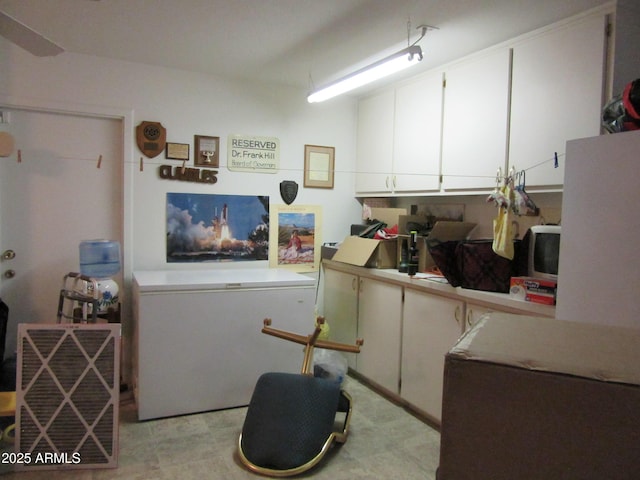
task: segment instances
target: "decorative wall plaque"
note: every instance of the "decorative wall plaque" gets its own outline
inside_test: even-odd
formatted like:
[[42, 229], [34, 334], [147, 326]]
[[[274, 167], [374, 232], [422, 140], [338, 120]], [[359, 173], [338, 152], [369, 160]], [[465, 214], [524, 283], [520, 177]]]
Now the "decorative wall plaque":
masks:
[[142, 153], [149, 158], [152, 158], [156, 156], [165, 149], [166, 141], [166, 129], [158, 122], [143, 121], [136, 128], [136, 138], [137, 144]]
[[280, 184], [280, 190], [281, 196], [284, 202], [289, 205], [294, 201], [297, 196], [298, 190], [298, 184], [294, 181], [282, 181]]

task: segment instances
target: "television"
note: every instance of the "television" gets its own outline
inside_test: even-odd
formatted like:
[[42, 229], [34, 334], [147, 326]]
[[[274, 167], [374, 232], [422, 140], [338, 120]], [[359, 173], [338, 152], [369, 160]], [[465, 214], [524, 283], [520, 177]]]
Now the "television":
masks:
[[531, 228], [528, 249], [528, 275], [532, 277], [549, 279], [557, 281], [558, 277], [558, 271], [561, 231], [561, 225], [536, 225]]

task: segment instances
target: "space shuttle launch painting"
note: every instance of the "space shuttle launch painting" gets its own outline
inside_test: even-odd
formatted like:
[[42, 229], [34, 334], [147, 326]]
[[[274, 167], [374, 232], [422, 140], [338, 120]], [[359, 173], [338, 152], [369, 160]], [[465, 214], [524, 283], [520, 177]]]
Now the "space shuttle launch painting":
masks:
[[269, 196], [259, 196], [167, 193], [167, 262], [214, 262], [268, 260], [269, 226]]

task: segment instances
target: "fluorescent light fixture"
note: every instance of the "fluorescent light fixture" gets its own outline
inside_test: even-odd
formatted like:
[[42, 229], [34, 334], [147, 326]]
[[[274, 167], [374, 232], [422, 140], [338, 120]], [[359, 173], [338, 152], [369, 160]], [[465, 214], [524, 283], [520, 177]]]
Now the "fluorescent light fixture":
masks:
[[422, 51], [420, 46], [414, 44], [396, 53], [359, 70], [321, 88], [320, 88], [308, 95], [307, 99], [309, 103], [321, 102], [359, 87], [407, 68], [420, 62], [423, 57]]

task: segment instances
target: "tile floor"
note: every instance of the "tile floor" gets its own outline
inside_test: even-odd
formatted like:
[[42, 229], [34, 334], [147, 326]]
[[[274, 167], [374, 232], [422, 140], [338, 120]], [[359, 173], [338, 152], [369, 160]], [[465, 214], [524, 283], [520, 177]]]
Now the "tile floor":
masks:
[[[13, 472], [4, 465], [0, 465], [1, 480], [60, 479], [99, 480], [108, 479], [153, 480], [178, 479], [184, 480], [219, 479], [229, 480], [262, 478], [242, 468], [236, 457], [236, 444], [246, 413], [246, 407], [143, 422], [137, 422], [134, 402], [126, 398], [121, 405], [119, 466], [115, 469]], [[400, 478], [405, 479], [434, 480], [438, 463], [440, 438], [438, 432], [419, 420], [399, 406], [378, 395], [354, 378], [347, 377], [344, 387], [353, 398], [353, 413], [349, 437], [345, 444], [334, 447], [318, 466], [295, 478], [322, 478], [339, 480]]]

